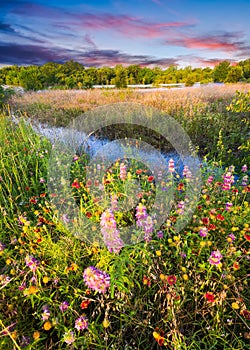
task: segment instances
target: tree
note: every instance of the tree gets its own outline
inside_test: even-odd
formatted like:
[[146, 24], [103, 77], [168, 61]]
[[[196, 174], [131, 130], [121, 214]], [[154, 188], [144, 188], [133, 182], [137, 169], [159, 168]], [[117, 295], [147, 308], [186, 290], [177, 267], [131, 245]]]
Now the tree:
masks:
[[118, 88], [126, 88], [127, 86], [127, 73], [126, 68], [121, 65], [116, 65], [115, 68], [115, 86]]
[[241, 67], [237, 65], [237, 66], [230, 67], [230, 69], [228, 73], [225, 81], [228, 83], [235, 83], [239, 81], [240, 81], [241, 78], [243, 78], [243, 71], [242, 67]]
[[220, 62], [217, 66], [214, 67], [213, 76], [214, 82], [225, 82], [226, 79], [230, 69], [230, 63], [227, 61], [222, 61], [224, 62]]
[[43, 86], [41, 80], [41, 74], [38, 67], [36, 66], [30, 66], [28, 67], [22, 67], [18, 75], [19, 80], [22, 87], [27, 90], [38, 90], [43, 88]]

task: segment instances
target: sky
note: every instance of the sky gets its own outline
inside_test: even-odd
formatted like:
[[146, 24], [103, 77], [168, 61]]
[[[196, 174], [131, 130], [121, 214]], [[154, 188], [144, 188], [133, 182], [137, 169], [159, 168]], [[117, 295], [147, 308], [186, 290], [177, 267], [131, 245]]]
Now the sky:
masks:
[[225, 1], [205, 0], [99, 0], [36, 0], [32, 1], [20, 0], [0, 0], [0, 66], [13, 65], [40, 65], [52, 61], [62, 63], [69, 60], [78, 61], [86, 67], [114, 66], [118, 64], [127, 65], [136, 64], [149, 67], [158, 66], [164, 68], [173, 65], [180, 67], [190, 66], [195, 67], [213, 67], [223, 60], [227, 60], [234, 64], [239, 61], [250, 58], [250, 0], [229, 0]]

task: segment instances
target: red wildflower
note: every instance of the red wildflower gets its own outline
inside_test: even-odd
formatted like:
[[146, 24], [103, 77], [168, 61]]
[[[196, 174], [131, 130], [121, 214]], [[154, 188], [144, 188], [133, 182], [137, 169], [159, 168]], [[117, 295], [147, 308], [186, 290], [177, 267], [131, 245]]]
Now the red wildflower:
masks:
[[143, 284], [148, 286], [148, 288], [151, 284], [151, 282], [149, 278], [145, 276], [144, 275], [142, 282], [143, 280]]
[[206, 297], [207, 301], [213, 303], [215, 301], [214, 296], [212, 293], [209, 292], [205, 294], [205, 299]]
[[143, 171], [142, 169], [138, 169], [136, 172], [137, 175], [141, 174]]
[[86, 216], [89, 218], [93, 217], [92, 216], [92, 213], [90, 212], [86, 212]]
[[184, 184], [183, 183], [179, 183], [177, 187], [177, 190], [180, 191], [184, 189]]
[[215, 224], [211, 224], [208, 226], [208, 230], [215, 230], [216, 229], [216, 225]]
[[176, 276], [172, 275], [171, 275], [167, 277], [167, 280], [168, 284], [172, 285], [176, 283], [177, 279]]
[[80, 188], [80, 185], [78, 181], [76, 180], [75, 179], [71, 186], [74, 188]]
[[209, 218], [205, 218], [207, 217], [203, 218], [202, 217], [202, 221], [204, 225], [210, 224], [209, 223]]
[[86, 309], [91, 302], [91, 300], [87, 299], [85, 300], [83, 300], [80, 306], [82, 310], [83, 309]]
[[250, 310], [249, 312], [246, 308], [245, 310], [241, 310], [243, 311], [241, 312], [244, 317], [248, 320], [250, 320]]
[[250, 241], [250, 235], [245, 233], [244, 236], [247, 241]]
[[218, 213], [217, 218], [218, 220], [223, 221], [225, 219], [223, 215], [219, 214]]
[[148, 177], [148, 182], [152, 182], [154, 179], [154, 175], [153, 177], [152, 175]]
[[232, 193], [238, 193], [239, 192], [238, 189], [234, 189], [233, 188]]

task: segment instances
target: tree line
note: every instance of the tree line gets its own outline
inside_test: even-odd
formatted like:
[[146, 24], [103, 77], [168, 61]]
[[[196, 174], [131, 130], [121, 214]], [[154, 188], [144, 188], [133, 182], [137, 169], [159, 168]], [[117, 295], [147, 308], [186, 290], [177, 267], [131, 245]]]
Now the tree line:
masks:
[[97, 68], [93, 67], [87, 68], [83, 65], [72, 60], [62, 63], [49, 62], [40, 66], [35, 65], [27, 66], [11, 66], [0, 68], [0, 85], [21, 86], [27, 90], [37, 90], [50, 88], [73, 89], [86, 89], [91, 88], [95, 85], [114, 85], [118, 88], [123, 88], [133, 84], [152, 84], [156, 86], [160, 84], [168, 84], [183, 83], [187, 86], [191, 86], [197, 82], [204, 84], [212, 82], [233, 83], [240, 81], [250, 82], [250, 59], [246, 59], [233, 66], [227, 61], [223, 61], [213, 68], [193, 68], [189, 66], [182, 68], [172, 65], [166, 69], [158, 67], [151, 68], [147, 67], [141, 67], [138, 65], [131, 65], [127, 67], [119, 64], [114, 67], [103, 67]]

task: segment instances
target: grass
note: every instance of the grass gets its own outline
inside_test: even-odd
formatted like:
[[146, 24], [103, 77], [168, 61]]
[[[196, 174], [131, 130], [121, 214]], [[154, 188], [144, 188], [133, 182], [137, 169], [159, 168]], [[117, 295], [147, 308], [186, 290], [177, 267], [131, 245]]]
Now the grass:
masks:
[[[113, 213], [109, 212], [106, 201], [100, 201], [95, 195], [92, 185], [96, 186], [94, 177], [91, 184], [85, 181], [86, 167], [86, 156], [80, 156], [72, 161], [69, 179], [62, 177], [59, 192], [68, 187], [72, 188], [63, 199], [67, 203], [73, 200], [87, 223], [82, 232], [85, 237], [105, 237], [107, 246], [95, 241], [88, 243], [72, 234], [75, 223], [73, 219], [68, 225], [69, 211], [62, 217], [47, 186], [53, 180], [47, 179], [49, 159], [52, 151], [49, 141], [37, 135], [24, 120], [15, 125], [8, 115], [0, 115], [0, 337], [1, 349], [117, 349], [188, 349], [244, 350], [250, 347], [249, 246], [250, 241], [249, 172], [245, 166], [248, 154], [247, 141], [240, 132], [249, 130], [249, 116], [244, 108], [238, 108], [240, 96], [233, 100], [233, 87], [226, 91], [224, 86], [220, 102], [214, 91], [210, 101], [192, 96], [193, 105], [191, 114], [191, 103], [181, 112], [191, 130], [196, 127], [203, 107], [212, 118], [206, 120], [208, 133], [217, 135], [217, 128], [223, 124], [222, 117], [228, 113], [228, 125], [239, 118], [247, 120], [235, 126], [235, 137], [246, 150], [238, 153], [237, 167], [231, 167], [225, 162], [226, 156], [231, 154], [223, 136], [214, 137], [214, 151], [217, 146], [216, 158], [204, 161], [201, 170], [201, 194], [196, 200], [196, 208], [185, 227], [179, 232], [175, 224], [185, 215], [186, 194], [192, 183], [190, 175], [180, 176], [169, 167], [166, 183], [172, 185], [174, 202], [167, 220], [158, 229], [150, 216], [150, 209], [155, 198], [156, 184], [160, 175], [151, 173], [142, 163], [119, 160], [111, 166], [103, 179], [103, 184], [107, 197], [112, 196]], [[164, 109], [166, 95], [148, 94], [141, 95], [135, 92], [94, 92], [84, 92], [88, 97], [85, 103], [103, 98], [113, 103], [118, 96], [140, 95], [144, 100], [156, 103]], [[133, 223], [133, 235], [145, 237], [139, 243], [121, 246], [118, 239], [108, 242], [109, 233], [116, 237], [128, 223]], [[115, 208], [117, 203], [123, 206], [126, 198], [126, 185], [140, 183], [136, 207], [123, 213]], [[43, 95], [37, 94], [16, 99], [23, 110]], [[53, 104], [59, 103], [59, 92], [53, 91], [46, 96], [57, 96]], [[189, 100], [190, 96], [179, 90], [177, 95]], [[74, 99], [76, 95], [67, 93], [60, 98]], [[98, 173], [99, 165], [93, 164], [92, 174]], [[221, 120], [217, 125], [213, 122], [220, 114]], [[180, 105], [174, 108], [174, 96], [171, 107], [181, 111]], [[89, 270], [92, 265], [98, 270]]]

